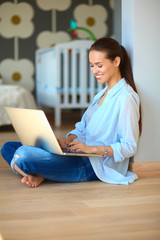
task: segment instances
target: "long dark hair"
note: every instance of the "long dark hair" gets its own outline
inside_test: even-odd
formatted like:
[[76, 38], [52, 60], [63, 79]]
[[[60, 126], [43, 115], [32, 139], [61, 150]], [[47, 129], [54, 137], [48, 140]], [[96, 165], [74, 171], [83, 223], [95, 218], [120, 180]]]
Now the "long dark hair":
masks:
[[[120, 65], [119, 67], [122, 78], [125, 78], [126, 82], [132, 87], [134, 91], [138, 94], [138, 93], [134, 80], [131, 65], [131, 63], [128, 55], [126, 49], [115, 40], [111, 38], [101, 38], [99, 39], [93, 43], [90, 49], [91, 52], [93, 50], [98, 51], [102, 51], [106, 53], [106, 58], [112, 60], [110, 61], [114, 61], [117, 56], [120, 57], [121, 61], [120, 60]], [[141, 135], [142, 129], [142, 118], [141, 109], [141, 105], [140, 103], [139, 110], [140, 114], [139, 125], [139, 135]]]

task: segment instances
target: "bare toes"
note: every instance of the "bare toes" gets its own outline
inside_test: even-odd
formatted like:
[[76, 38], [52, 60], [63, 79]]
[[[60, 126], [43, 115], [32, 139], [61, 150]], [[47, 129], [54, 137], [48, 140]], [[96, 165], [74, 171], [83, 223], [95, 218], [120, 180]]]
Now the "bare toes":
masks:
[[22, 183], [26, 183], [28, 180], [28, 176], [24, 176], [21, 180]]
[[32, 184], [28, 181], [25, 183], [30, 187], [32, 187]]
[[44, 180], [44, 178], [38, 175], [32, 176], [33, 175], [28, 175], [28, 180], [32, 187], [35, 188], [33, 187], [38, 187]]

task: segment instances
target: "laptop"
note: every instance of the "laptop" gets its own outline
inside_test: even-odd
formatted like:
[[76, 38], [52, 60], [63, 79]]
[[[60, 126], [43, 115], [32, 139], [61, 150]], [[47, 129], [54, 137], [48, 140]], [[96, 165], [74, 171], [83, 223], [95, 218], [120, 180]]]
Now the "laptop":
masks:
[[22, 144], [25, 145], [40, 147], [41, 148], [52, 153], [63, 155], [82, 156], [100, 156], [102, 155], [93, 154], [89, 154], [81, 152], [66, 152], [66, 149], [61, 149], [61, 148], [49, 123], [45, 114], [42, 110], [28, 109], [19, 108], [5, 107], [5, 110]]

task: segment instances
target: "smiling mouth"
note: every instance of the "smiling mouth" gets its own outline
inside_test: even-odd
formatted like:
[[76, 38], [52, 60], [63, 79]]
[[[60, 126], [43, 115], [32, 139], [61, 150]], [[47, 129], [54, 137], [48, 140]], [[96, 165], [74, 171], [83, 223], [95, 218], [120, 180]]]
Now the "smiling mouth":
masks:
[[99, 79], [103, 76], [101, 75], [96, 75], [96, 78]]

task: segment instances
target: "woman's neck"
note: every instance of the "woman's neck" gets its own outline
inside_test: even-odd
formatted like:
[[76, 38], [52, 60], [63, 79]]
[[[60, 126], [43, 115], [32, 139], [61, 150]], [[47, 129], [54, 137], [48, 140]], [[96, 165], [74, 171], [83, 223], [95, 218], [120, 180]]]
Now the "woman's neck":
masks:
[[114, 78], [107, 82], [108, 90], [108, 91], [118, 83], [122, 78], [121, 74], [119, 73], [120, 74], [116, 74], [118, 75], [114, 77]]
[[112, 80], [107, 82], [108, 89], [107, 87], [107, 89], [103, 95], [100, 99], [98, 103], [100, 105], [102, 105], [104, 100], [106, 97], [111, 88], [115, 86], [122, 78], [121, 74], [119, 74], [121, 73], [117, 74], [117, 76], [112, 79]]

